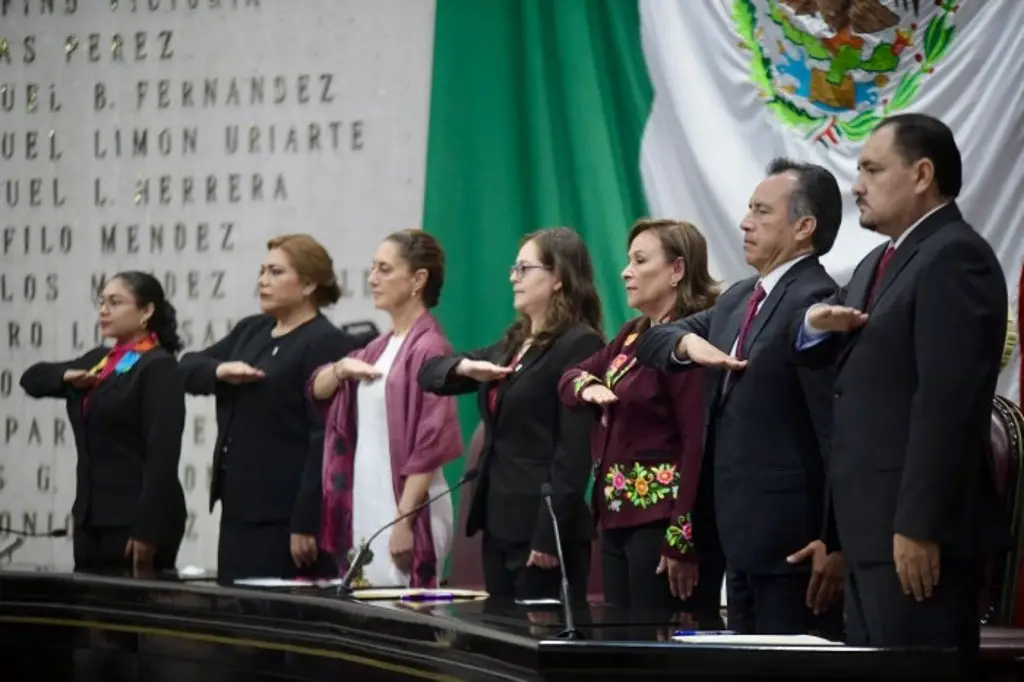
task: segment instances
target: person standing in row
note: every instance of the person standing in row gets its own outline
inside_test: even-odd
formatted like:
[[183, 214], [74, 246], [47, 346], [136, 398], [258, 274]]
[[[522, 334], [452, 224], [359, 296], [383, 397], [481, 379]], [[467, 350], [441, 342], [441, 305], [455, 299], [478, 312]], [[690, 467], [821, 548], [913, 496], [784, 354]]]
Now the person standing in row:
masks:
[[335, 569], [330, 557], [317, 548], [321, 509], [321, 467], [323, 451], [323, 421], [306, 396], [306, 381], [317, 367], [348, 354], [353, 342], [320, 312], [321, 307], [335, 303], [341, 297], [329, 253], [310, 235], [296, 234], [272, 238], [259, 277], [259, 302], [263, 313], [240, 320], [228, 336], [202, 351], [186, 354], [179, 365], [188, 394], [216, 396], [218, 432], [214, 455], [210, 508], [219, 500], [222, 506], [218, 548], [218, 578], [224, 581], [253, 577], [331, 576]]
[[596, 412], [591, 440], [595, 477], [592, 507], [601, 529], [601, 559], [605, 601], [617, 607], [692, 614], [703, 629], [721, 623], [719, 612], [723, 563], [711, 523], [707, 525], [711, 536], [696, 542], [694, 528], [700, 526], [695, 509], [703, 450], [704, 413], [701, 374], [693, 372], [666, 375], [636, 362], [636, 341], [654, 327], [711, 307], [719, 292], [709, 273], [706, 241], [694, 224], [669, 220], [640, 220], [632, 227], [627, 244], [629, 262], [623, 273], [629, 305], [642, 315], [626, 323], [612, 342], [564, 374], [559, 387], [563, 402], [570, 407], [591, 406]]
[[76, 571], [104, 572], [132, 570], [135, 574], [173, 569], [185, 528], [186, 506], [177, 471], [185, 420], [185, 396], [177, 370], [176, 353], [181, 350], [175, 311], [159, 282], [149, 274], [131, 271], [117, 274], [106, 283], [99, 298], [99, 327], [103, 336], [114, 341], [113, 348], [100, 346], [74, 360], [57, 363], [39, 363], [25, 370], [20, 385], [31, 398], [64, 398], [77, 449], [73, 550]]
[[[444, 280], [444, 253], [439, 243], [423, 230], [407, 230], [389, 235], [377, 249], [368, 278], [375, 307], [391, 317], [391, 329], [363, 348], [317, 370], [310, 382], [309, 393], [325, 416], [326, 428], [324, 455], [324, 503], [320, 548], [333, 554], [340, 568], [347, 568], [349, 549], [365, 541], [379, 529], [447, 488], [441, 467], [461, 455], [462, 445], [455, 399], [426, 393], [415, 381], [424, 360], [453, 351], [430, 310], [438, 304]], [[373, 552], [374, 559], [363, 568], [362, 579], [371, 586], [436, 587], [452, 543], [454, 519], [452, 500], [448, 497], [434, 502], [429, 508], [398, 523], [377, 540], [389, 550]]]
[[850, 565], [846, 586], [849, 644], [876, 647], [957, 647], [962, 651], [965, 676], [976, 672], [980, 627], [978, 609], [985, 555], [995, 548], [1005, 530], [990, 466], [990, 418], [1006, 334], [1008, 301], [1005, 276], [991, 247], [963, 218], [955, 202], [962, 186], [962, 159], [950, 128], [925, 114], [905, 114], [883, 120], [860, 151], [858, 179], [853, 187], [863, 227], [890, 238], [860, 261], [848, 285], [829, 300], [792, 316], [800, 332], [796, 341], [799, 359], [811, 365], [837, 365], [837, 376], [830, 403], [833, 426], [829, 473], [838, 534]]
[[480, 473], [471, 498], [466, 531], [468, 536], [483, 531], [482, 558], [485, 588], [493, 599], [559, 598], [561, 581], [552, 522], [540, 490], [544, 483], [552, 485], [552, 502], [559, 524], [571, 594], [585, 599], [590, 566], [590, 546], [595, 534], [585, 497], [590, 470], [590, 413], [561, 406], [557, 386], [564, 371], [602, 348], [600, 302], [594, 286], [591, 258], [580, 236], [570, 228], [556, 227], [531, 233], [523, 241], [510, 276], [515, 309], [520, 316], [497, 344], [479, 350], [427, 360], [418, 376], [421, 387], [440, 396], [476, 392], [486, 440], [478, 464]]
[[842, 638], [842, 557], [824, 546], [826, 497], [825, 464], [830, 428], [830, 398], [834, 375], [830, 371], [798, 367], [792, 353], [792, 320], [795, 312], [830, 296], [837, 287], [818, 260], [832, 248], [842, 220], [842, 198], [835, 176], [820, 166], [776, 158], [750, 199], [748, 212], [741, 223], [746, 261], [760, 273], [729, 288], [711, 308], [673, 323], [652, 328], [638, 340], [638, 360], [670, 373], [705, 365], [707, 420], [705, 466], [713, 467], [712, 495], [717, 525], [728, 566], [727, 591], [729, 629], [760, 634], [799, 634], [816, 631], [834, 638]]

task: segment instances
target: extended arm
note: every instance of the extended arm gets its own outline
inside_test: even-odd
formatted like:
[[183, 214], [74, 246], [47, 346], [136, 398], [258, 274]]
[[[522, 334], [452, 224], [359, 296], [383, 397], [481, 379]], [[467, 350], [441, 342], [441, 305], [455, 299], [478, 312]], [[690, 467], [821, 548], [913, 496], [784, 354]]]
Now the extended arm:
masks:
[[559, 384], [559, 395], [563, 404], [569, 407], [579, 407], [585, 404], [580, 398], [583, 389], [592, 384], [603, 383], [602, 376], [609, 365], [618, 344], [614, 341], [605, 345], [595, 353], [588, 357], [578, 364], [571, 367], [562, 375]]
[[54, 363], [43, 362], [34, 364], [23, 372], [20, 381], [20, 385], [27, 395], [33, 398], [67, 398], [69, 393], [72, 389], [64, 382], [64, 374], [70, 370], [89, 370], [107, 354], [108, 348], [98, 347], [79, 357], [69, 361]]
[[637, 347], [637, 358], [639, 362], [664, 372], [674, 372], [689, 368], [693, 365], [676, 356], [675, 352], [680, 339], [691, 333], [707, 339], [713, 318], [714, 307], [699, 312], [677, 321], [653, 327], [640, 336]]
[[480, 383], [473, 379], [458, 375], [456, 369], [459, 363], [464, 359], [496, 362], [504, 344], [498, 343], [487, 347], [467, 352], [437, 356], [426, 361], [420, 369], [417, 379], [420, 386], [423, 390], [439, 395], [459, 395], [473, 392], [478, 389]]
[[203, 350], [184, 354], [181, 358], [178, 367], [186, 393], [193, 395], [211, 395], [215, 393], [218, 387], [217, 368], [220, 364], [231, 360], [230, 354], [237, 344], [244, 329], [249, 326], [249, 319], [241, 321], [235, 325], [227, 336]]

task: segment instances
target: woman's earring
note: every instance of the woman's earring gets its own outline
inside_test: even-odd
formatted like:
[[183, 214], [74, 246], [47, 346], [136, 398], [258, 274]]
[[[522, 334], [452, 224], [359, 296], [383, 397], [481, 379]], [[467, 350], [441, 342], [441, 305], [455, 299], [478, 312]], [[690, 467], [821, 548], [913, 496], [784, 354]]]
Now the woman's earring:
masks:
[[670, 279], [670, 285], [672, 288], [676, 288], [679, 284], [679, 280], [672, 279], [671, 281]]

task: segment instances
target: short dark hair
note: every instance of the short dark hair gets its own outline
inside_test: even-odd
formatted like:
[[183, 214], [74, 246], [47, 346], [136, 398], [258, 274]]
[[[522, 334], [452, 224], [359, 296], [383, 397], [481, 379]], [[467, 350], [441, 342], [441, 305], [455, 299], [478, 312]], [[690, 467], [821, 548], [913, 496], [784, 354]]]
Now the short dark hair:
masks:
[[894, 146], [907, 165], [926, 158], [931, 161], [934, 167], [934, 179], [937, 189], [944, 198], [956, 198], [962, 189], [962, 161], [960, 152], [951, 129], [944, 123], [935, 117], [920, 113], [910, 113], [891, 116], [881, 121], [875, 129], [876, 132], [887, 126], [894, 126]]
[[422, 292], [422, 300], [425, 307], [430, 309], [438, 305], [444, 281], [445, 267], [445, 254], [439, 242], [431, 234], [419, 229], [406, 229], [389, 235], [384, 239], [395, 244], [398, 248], [401, 256], [407, 263], [412, 274], [421, 269], [427, 271], [427, 279]]
[[820, 256], [828, 253], [834, 244], [842, 221], [843, 210], [842, 195], [836, 178], [830, 171], [820, 165], [798, 162], [782, 156], [772, 160], [767, 169], [768, 176], [791, 173], [797, 176], [797, 183], [789, 199], [789, 218], [792, 223], [806, 216], [815, 217], [816, 226], [812, 236], [812, 245], [816, 255]]

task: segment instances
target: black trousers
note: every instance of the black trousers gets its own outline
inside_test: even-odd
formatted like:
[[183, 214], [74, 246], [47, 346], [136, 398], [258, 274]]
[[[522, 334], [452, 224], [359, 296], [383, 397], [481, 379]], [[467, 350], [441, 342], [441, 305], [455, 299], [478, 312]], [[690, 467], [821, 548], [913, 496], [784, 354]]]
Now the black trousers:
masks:
[[[492, 599], [507, 601], [518, 599], [561, 599], [561, 572], [558, 568], [546, 569], [527, 565], [531, 549], [529, 543], [512, 543], [500, 540], [485, 532], [482, 543], [482, 564], [485, 589]], [[590, 542], [570, 541], [563, 545], [570, 595], [574, 603], [585, 603], [590, 570]]]
[[[132, 569], [132, 558], [125, 555], [125, 549], [131, 536], [131, 527], [97, 527], [86, 525], [75, 527], [73, 537], [73, 554], [75, 571], [110, 574], [130, 573]], [[153, 569], [159, 571], [174, 569], [177, 556], [184, 532], [184, 522], [179, 528], [175, 529], [164, 539], [157, 544]]]
[[262, 523], [252, 523], [221, 518], [218, 547], [218, 581], [227, 582], [242, 578], [273, 578], [292, 579], [300, 577], [309, 578], [331, 578], [337, 576], [337, 567], [332, 557], [322, 550], [313, 566], [300, 569], [293, 562], [290, 547], [290, 523], [286, 521]]
[[764, 574], [730, 570], [726, 576], [728, 629], [742, 634], [816, 634], [835, 640], [843, 639], [843, 600], [839, 599], [833, 606], [821, 614], [816, 615], [806, 605], [806, 592], [810, 578], [810, 571], [781, 574]]
[[983, 561], [942, 560], [940, 564], [940, 578], [931, 598], [918, 602], [911, 596], [904, 595], [893, 563], [848, 566], [845, 589], [847, 618], [848, 644], [854, 646], [887, 647], [936, 647], [957, 648], [961, 655], [963, 679], [972, 679], [977, 671], [980, 640], [979, 602], [983, 580]]
[[668, 522], [661, 521], [630, 528], [603, 529], [601, 536], [601, 559], [605, 602], [616, 607], [670, 613], [689, 613], [696, 622], [695, 629], [720, 629], [723, 624], [721, 618], [721, 587], [724, 570], [724, 560], [720, 552], [710, 549], [700, 556], [698, 584], [689, 599], [681, 600], [672, 596], [666, 573], [657, 574], [656, 570], [661, 558], [661, 550]]

